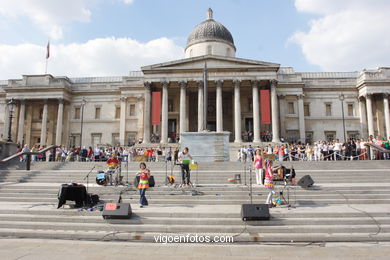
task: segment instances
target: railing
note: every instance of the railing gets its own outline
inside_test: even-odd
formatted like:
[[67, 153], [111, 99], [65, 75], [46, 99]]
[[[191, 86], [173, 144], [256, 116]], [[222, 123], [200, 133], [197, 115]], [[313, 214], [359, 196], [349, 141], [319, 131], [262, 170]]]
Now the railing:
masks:
[[28, 172], [31, 168], [31, 155], [42, 155], [48, 151], [51, 150], [54, 157], [56, 153], [56, 148], [59, 146], [53, 145], [37, 152], [20, 152], [6, 158], [1, 161], [0, 160], [0, 164], [2, 163], [6, 163], [18, 157], [26, 155], [26, 169]]

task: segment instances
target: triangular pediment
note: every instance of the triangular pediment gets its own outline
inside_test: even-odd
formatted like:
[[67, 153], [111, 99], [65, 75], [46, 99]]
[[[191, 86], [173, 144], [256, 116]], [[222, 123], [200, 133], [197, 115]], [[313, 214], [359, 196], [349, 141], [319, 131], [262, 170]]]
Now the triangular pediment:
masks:
[[141, 68], [144, 74], [147, 74], [165, 71], [166, 72], [192, 71], [196, 71], [203, 70], [206, 62], [208, 70], [215, 70], [213, 69], [224, 70], [248, 70], [271, 71], [276, 71], [280, 68], [280, 64], [266, 62], [253, 60], [230, 57], [219, 56], [211, 55], [202, 56], [191, 58], [182, 59], [168, 62], [145, 66]]

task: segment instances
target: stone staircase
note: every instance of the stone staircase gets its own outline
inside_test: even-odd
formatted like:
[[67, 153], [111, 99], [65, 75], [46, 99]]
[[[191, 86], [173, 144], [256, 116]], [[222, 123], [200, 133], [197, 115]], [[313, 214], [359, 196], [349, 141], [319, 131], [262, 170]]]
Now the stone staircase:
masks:
[[[155, 236], [189, 234], [234, 236], [234, 241], [251, 242], [327, 242], [350, 241], [390, 241], [390, 161], [348, 161], [344, 162], [285, 162], [285, 166], [290, 167], [292, 163], [297, 173], [297, 179], [308, 174], [315, 180], [315, 186], [307, 190], [295, 185], [283, 194], [290, 197], [291, 208], [283, 206], [270, 209], [271, 217], [270, 221], [259, 221], [243, 222], [240, 217], [241, 204], [250, 203], [249, 190], [249, 173], [247, 165], [235, 162], [217, 163], [201, 163], [198, 172], [192, 171], [191, 180], [198, 185], [195, 190], [164, 185], [165, 175], [173, 173], [180, 180], [179, 167], [164, 163], [147, 163], [156, 180], [156, 187], [146, 191], [150, 206], [143, 208], [138, 207], [139, 192], [131, 185], [125, 186], [98, 186], [95, 182], [96, 171], [105, 167], [104, 163], [85, 162], [59, 163], [44, 162], [33, 164], [30, 172], [21, 169], [20, 165], [11, 166], [5, 169], [0, 169], [0, 237], [15, 237], [96, 240], [120, 240], [154, 242]], [[100, 211], [79, 210], [68, 206], [57, 209], [57, 195], [60, 184], [75, 182], [87, 184], [83, 177], [95, 166], [89, 181], [88, 191], [99, 195], [101, 200], [108, 202], [116, 202], [121, 191], [123, 202], [129, 202], [133, 209], [133, 217], [127, 220], [103, 220]], [[268, 190], [253, 184], [253, 203], [264, 203]], [[122, 176], [131, 183], [139, 163], [130, 163], [127, 170], [126, 164], [122, 164]], [[242, 185], [228, 184], [227, 179], [241, 173]], [[284, 187], [280, 185], [276, 191], [281, 191]]]

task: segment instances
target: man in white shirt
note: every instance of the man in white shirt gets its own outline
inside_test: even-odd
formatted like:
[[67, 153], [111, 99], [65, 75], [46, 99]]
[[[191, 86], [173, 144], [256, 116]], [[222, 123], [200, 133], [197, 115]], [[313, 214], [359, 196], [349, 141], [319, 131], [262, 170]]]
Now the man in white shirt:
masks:
[[189, 153], [189, 148], [187, 147], [185, 147], [182, 152], [179, 153], [178, 158], [179, 161], [181, 166], [182, 176], [182, 186], [190, 186], [191, 181], [190, 180], [190, 171], [189, 167], [190, 161], [191, 160], [193, 159], [191, 155]]

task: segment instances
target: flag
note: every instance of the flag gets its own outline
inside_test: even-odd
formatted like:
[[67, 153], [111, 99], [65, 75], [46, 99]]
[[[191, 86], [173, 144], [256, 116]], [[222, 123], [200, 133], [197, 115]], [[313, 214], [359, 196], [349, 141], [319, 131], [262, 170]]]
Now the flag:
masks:
[[47, 48], [46, 58], [47, 60], [50, 56], [50, 41], [48, 41]]

